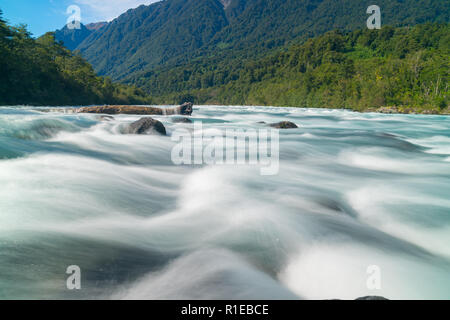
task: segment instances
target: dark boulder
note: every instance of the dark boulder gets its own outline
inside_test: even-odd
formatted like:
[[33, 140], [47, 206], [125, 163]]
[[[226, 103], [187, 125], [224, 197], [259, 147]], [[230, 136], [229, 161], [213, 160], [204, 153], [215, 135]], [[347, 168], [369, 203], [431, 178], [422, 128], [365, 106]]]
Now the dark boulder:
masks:
[[132, 123], [127, 127], [126, 132], [128, 134], [144, 134], [155, 133], [163, 135], [167, 135], [166, 130], [163, 124], [159, 121], [149, 117], [146, 117]]
[[298, 127], [295, 123], [288, 121], [282, 121], [282, 122], [270, 124], [270, 128], [271, 127], [279, 129], [291, 129], [298, 128]]
[[189, 102], [186, 102], [181, 105], [182, 106], [177, 107], [179, 108], [179, 113], [177, 114], [184, 115], [188, 115], [188, 116], [192, 115], [193, 109], [193, 103]]

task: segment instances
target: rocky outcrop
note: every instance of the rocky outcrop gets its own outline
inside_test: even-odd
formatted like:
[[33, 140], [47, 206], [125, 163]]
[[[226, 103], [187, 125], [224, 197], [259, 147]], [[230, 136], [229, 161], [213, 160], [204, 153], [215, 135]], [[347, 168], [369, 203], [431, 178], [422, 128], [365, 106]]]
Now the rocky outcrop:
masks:
[[274, 128], [281, 129], [291, 129], [298, 128], [298, 127], [295, 123], [288, 121], [282, 121], [282, 122], [270, 124], [269, 126]]
[[161, 122], [150, 117], [146, 117], [132, 123], [125, 129], [125, 133], [130, 134], [155, 134], [166, 135], [166, 130], [164, 126]]
[[421, 114], [437, 115], [440, 113], [436, 110], [424, 110]]
[[446, 109], [436, 109], [438, 108], [430, 109], [422, 109], [413, 107], [403, 106], [385, 106], [381, 107], [375, 108], [365, 110], [365, 111], [370, 112], [375, 112], [387, 114], [425, 114], [430, 115], [447, 114], [449, 113], [444, 110]]
[[376, 109], [376, 112], [380, 113], [391, 114], [395, 114], [399, 113], [399, 111], [397, 107], [393, 106], [386, 106], [382, 107], [378, 107], [380, 108]]
[[191, 115], [193, 111], [193, 104], [189, 102], [183, 104], [180, 106], [172, 108], [164, 108], [141, 106], [115, 105], [102, 106], [84, 107], [75, 110], [78, 113], [85, 113], [108, 114], [122, 114], [145, 115], [173, 115], [177, 114], [184, 115]]
[[[172, 114], [176, 114], [185, 115], [189, 116], [192, 115], [193, 109], [193, 103], [189, 102], [186, 102], [184, 103], [178, 107], [172, 109], [166, 110], [165, 109], [167, 115]], [[174, 112], [172, 113], [167, 113], [169, 112]]]

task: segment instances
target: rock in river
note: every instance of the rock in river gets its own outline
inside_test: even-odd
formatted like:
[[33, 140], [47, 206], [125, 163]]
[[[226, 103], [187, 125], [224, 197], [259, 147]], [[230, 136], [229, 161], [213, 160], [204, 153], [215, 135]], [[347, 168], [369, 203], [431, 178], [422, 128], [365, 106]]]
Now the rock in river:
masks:
[[146, 117], [130, 124], [125, 131], [125, 133], [130, 134], [142, 134], [155, 133], [163, 135], [166, 135], [166, 130], [163, 124], [159, 121], [149, 117]]
[[288, 121], [282, 121], [282, 122], [270, 124], [271, 127], [279, 129], [291, 129], [298, 128], [298, 127], [295, 123]]
[[100, 118], [101, 121], [111, 121], [115, 120], [115, 118], [111, 116], [107, 115], [101, 115]]
[[372, 301], [379, 300], [388, 300], [387, 298], [380, 296], [363, 296], [365, 297], [361, 297], [354, 300], [374, 300]]

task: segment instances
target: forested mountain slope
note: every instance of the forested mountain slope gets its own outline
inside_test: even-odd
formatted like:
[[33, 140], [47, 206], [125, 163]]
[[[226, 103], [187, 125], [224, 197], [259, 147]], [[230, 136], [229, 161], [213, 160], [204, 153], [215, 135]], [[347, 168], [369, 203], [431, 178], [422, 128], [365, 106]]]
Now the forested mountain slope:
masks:
[[174, 57], [187, 52], [191, 53], [208, 43], [214, 35], [228, 23], [221, 3], [216, 0], [170, 0], [147, 6], [143, 6], [130, 10], [113, 21], [104, 29], [91, 35], [77, 47], [99, 73], [108, 75], [115, 79], [120, 79], [147, 66], [159, 65]]
[[224, 60], [219, 63], [206, 63], [197, 61], [174, 68], [158, 70], [142, 78], [136, 80], [136, 84], [150, 92], [162, 102], [178, 102], [189, 97], [199, 103], [209, 103], [251, 105], [273, 105], [307, 107], [350, 108], [363, 111], [386, 106], [396, 106], [400, 112], [420, 112], [427, 111], [440, 112], [449, 106], [450, 41], [450, 24], [426, 24], [412, 27], [385, 27], [380, 30], [363, 29], [347, 33], [332, 31], [299, 45], [293, 45], [276, 53], [263, 58], [243, 62], [237, 59]]
[[[76, 47], [100, 74], [108, 75], [117, 80], [129, 79], [138, 73], [143, 74], [161, 66], [173, 66], [192, 61], [196, 58], [205, 58], [228, 59], [232, 57], [243, 59], [264, 55], [293, 41], [300, 41], [336, 29], [347, 31], [364, 27], [368, 16], [365, 11], [374, 2], [369, 0], [166, 0], [147, 6], [142, 6], [128, 11], [97, 32], [93, 32]], [[401, 26], [412, 25], [427, 22], [449, 22], [450, 0], [380, 0], [376, 2], [381, 8], [383, 25]]]

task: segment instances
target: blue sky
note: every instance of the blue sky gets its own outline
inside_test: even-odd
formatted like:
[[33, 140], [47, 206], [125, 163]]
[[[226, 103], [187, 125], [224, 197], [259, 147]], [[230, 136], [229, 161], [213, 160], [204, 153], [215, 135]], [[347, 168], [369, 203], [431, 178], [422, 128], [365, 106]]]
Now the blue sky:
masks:
[[86, 23], [104, 21], [109, 21], [118, 16], [130, 8], [135, 8], [142, 4], [150, 4], [158, 0], [0, 0], [0, 8], [3, 12], [3, 18], [13, 25], [20, 24], [27, 24], [29, 29], [35, 36], [39, 36], [48, 31], [52, 31], [59, 29], [65, 25], [67, 20], [70, 15], [65, 12], [70, 5], [76, 5], [80, 7], [81, 11], [81, 22]]

